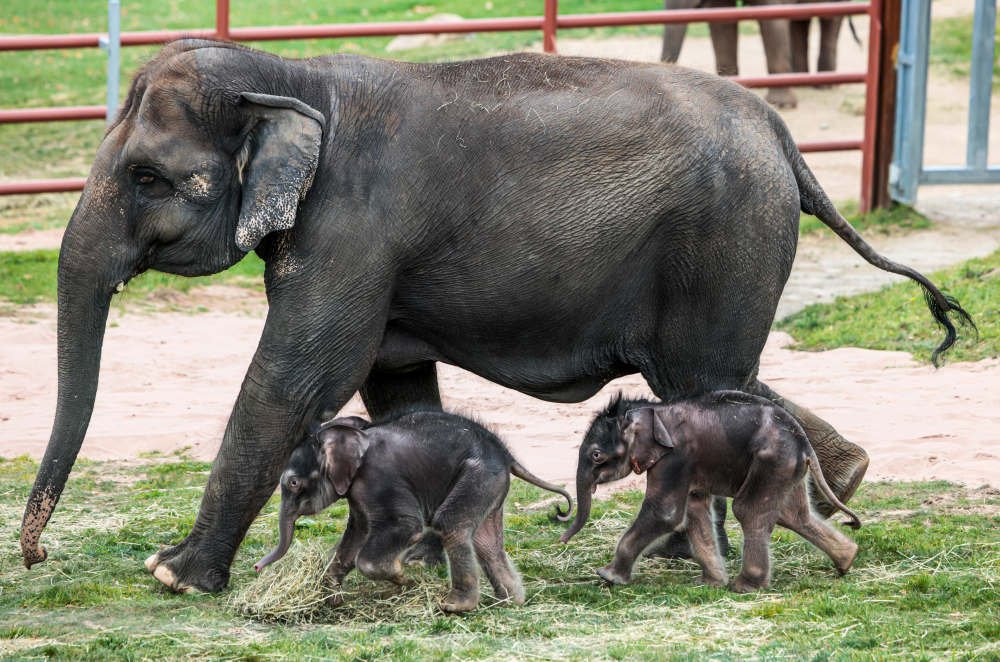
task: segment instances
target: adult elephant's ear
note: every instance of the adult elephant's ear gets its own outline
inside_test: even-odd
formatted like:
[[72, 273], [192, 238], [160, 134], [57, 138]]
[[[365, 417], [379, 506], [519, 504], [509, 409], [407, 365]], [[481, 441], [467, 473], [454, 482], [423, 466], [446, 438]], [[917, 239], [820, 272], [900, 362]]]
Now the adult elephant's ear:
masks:
[[626, 433], [631, 433], [631, 442], [628, 450], [629, 458], [635, 472], [640, 475], [651, 466], [665, 454], [674, 448], [674, 443], [663, 421], [660, 413], [652, 408], [646, 407], [628, 411], [625, 417], [626, 425]]
[[326, 120], [323, 114], [297, 99], [254, 93], [242, 93], [241, 97], [255, 120], [254, 126], [237, 156], [237, 167], [243, 188], [242, 205], [236, 233], [236, 243], [241, 250], [249, 252], [269, 233], [289, 229], [294, 226], [298, 205], [310, 188], [317, 168]]
[[320, 464], [332, 482], [339, 496], [345, 495], [362, 462], [363, 456], [370, 444], [369, 438], [365, 432], [355, 427], [344, 425], [332, 425], [321, 430], [318, 435], [321, 448]]

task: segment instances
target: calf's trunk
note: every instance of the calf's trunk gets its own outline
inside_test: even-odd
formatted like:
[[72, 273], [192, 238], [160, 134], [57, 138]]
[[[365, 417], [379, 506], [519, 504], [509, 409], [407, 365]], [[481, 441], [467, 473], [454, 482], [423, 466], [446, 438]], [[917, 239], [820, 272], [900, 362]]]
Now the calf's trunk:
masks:
[[590, 515], [592, 492], [595, 486], [590, 472], [581, 470], [578, 474], [576, 482], [577, 490], [577, 511], [576, 516], [572, 523], [559, 539], [561, 542], [566, 543], [584, 527], [588, 520]]

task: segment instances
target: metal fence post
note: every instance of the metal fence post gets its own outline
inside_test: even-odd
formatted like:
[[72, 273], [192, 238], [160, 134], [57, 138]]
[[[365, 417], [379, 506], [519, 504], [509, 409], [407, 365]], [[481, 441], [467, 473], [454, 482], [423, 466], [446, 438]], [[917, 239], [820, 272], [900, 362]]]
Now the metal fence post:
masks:
[[994, 55], [994, 48], [997, 12], [996, 0], [977, 0], [974, 13], [970, 91], [969, 119], [967, 153], [967, 164], [971, 169], [986, 171], [988, 164], [988, 141]]
[[881, 69], [883, 0], [872, 0], [869, 13], [869, 44], [864, 133], [864, 145], [862, 157], [862, 176], [859, 209], [861, 213], [867, 213], [872, 210], [873, 202], [877, 132], [879, 121], [878, 114], [880, 110], [879, 96], [881, 91], [879, 86]]
[[120, 20], [121, 16], [120, 5], [120, 0], [108, 0], [108, 36], [99, 38], [99, 46], [108, 52], [107, 60], [106, 125], [110, 126], [114, 120], [118, 105], [120, 73]]
[[923, 141], [925, 126], [931, 7], [931, 0], [903, 0], [899, 49], [897, 59], [897, 96], [893, 162], [890, 167], [890, 194], [896, 201], [911, 205], [915, 203], [923, 162]]
[[230, 0], [216, 0], [216, 23], [215, 36], [217, 39], [230, 40]]
[[558, 12], [558, 0], [544, 0], [544, 6], [543, 29], [543, 50], [547, 53], [556, 53], [556, 48], [557, 18]]

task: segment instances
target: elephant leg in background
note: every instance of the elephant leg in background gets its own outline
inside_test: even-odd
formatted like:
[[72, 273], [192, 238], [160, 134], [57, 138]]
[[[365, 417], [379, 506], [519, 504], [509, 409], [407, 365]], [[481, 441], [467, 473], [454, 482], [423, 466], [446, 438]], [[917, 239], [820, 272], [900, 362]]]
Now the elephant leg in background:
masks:
[[[792, 73], [791, 58], [790, 21], [786, 19], [779, 20], [759, 21], [762, 39], [764, 44], [769, 74]], [[768, 103], [779, 108], [795, 108], [797, 104], [797, 99], [790, 88], [770, 88], [765, 98]], [[755, 0], [750, 4], [766, 6], [784, 4], [782, 0]]]
[[[664, 25], [664, 36], [661, 57], [661, 61], [670, 63], [677, 62], [686, 33], [687, 28], [686, 24], [670, 24]], [[664, 10], [694, 9], [699, 6], [701, 0], [664, 0]]]
[[[847, 503], [856, 491], [866, 472], [869, 462], [868, 454], [861, 447], [846, 440], [829, 424], [804, 407], [799, 406], [776, 393], [762, 382], [756, 381], [748, 391], [752, 394], [767, 398], [793, 415], [803, 428], [818, 457], [825, 480], [841, 502]], [[814, 509], [825, 518], [837, 511], [810, 481], [810, 496]]]
[[[733, 76], [738, 75], [738, 23], [710, 23], [709, 27], [716, 60], [716, 69], [719, 76]], [[708, 0], [704, 6], [711, 8], [735, 7], [735, 1], [725, 0]]]
[[792, 71], [799, 73], [809, 73], [808, 54], [808, 42], [811, 19], [804, 20], [794, 20], [790, 21], [790, 32], [791, 54]]
[[[673, 533], [654, 544], [641, 555], [650, 558], [655, 557], [671, 559], [676, 558], [688, 559], [693, 557], [687, 534], [682, 531]], [[725, 526], [725, 522], [727, 514], [727, 501], [725, 497], [713, 496], [711, 506], [718, 545], [719, 554], [724, 558], [728, 556], [730, 546]]]
[[820, 30], [821, 34], [820, 47], [817, 65], [817, 71], [836, 71], [837, 47], [840, 29], [843, 22], [843, 17], [820, 18]]

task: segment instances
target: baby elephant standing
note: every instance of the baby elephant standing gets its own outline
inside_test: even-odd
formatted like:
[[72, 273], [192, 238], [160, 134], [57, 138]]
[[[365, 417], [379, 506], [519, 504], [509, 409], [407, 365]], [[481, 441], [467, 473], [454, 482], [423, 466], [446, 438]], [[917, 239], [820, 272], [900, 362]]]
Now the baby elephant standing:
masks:
[[859, 549], [855, 543], [811, 513], [806, 478], [808, 468], [825, 496], [852, 519], [855, 530], [861, 525], [857, 515], [840, 503], [825, 481], [816, 456], [802, 428], [790, 414], [762, 398], [735, 391], [718, 391], [668, 406], [647, 401], [624, 401], [620, 396], [595, 418], [580, 448], [577, 485], [579, 504], [575, 521], [560, 539], [565, 543], [584, 526], [589, 515], [589, 493], [596, 485], [622, 479], [632, 471], [638, 474], [648, 470], [646, 496], [638, 516], [619, 541], [613, 561], [598, 572], [603, 579], [616, 584], [629, 584], [634, 564], [643, 550], [674, 530], [686, 528], [693, 555], [704, 572], [698, 582], [713, 586], [725, 586], [728, 580], [715, 533], [711, 495], [733, 497], [732, 510], [744, 533], [742, 570], [729, 588], [739, 593], [766, 588], [771, 579], [769, 549], [775, 523], [796, 532], [831, 557], [840, 575], [847, 573]]
[[451, 591], [440, 606], [447, 612], [460, 612], [475, 609], [479, 601], [478, 559], [492, 585], [497, 600], [523, 604], [525, 598], [520, 578], [505, 553], [503, 532], [503, 506], [512, 474], [539, 487], [564, 495], [570, 505], [566, 514], [556, 508], [560, 519], [568, 521], [573, 502], [568, 492], [535, 477], [519, 464], [496, 436], [471, 420], [439, 411], [420, 411], [401, 414], [373, 425], [358, 417], [338, 418], [324, 424], [294, 452], [281, 479], [280, 538], [278, 547], [255, 566], [256, 571], [281, 558], [289, 548], [297, 518], [318, 513], [346, 495], [350, 513], [343, 537], [332, 553], [331, 575], [339, 585], [354, 566], [367, 578], [405, 584], [400, 556], [422, 538], [427, 527], [441, 538], [449, 564]]

